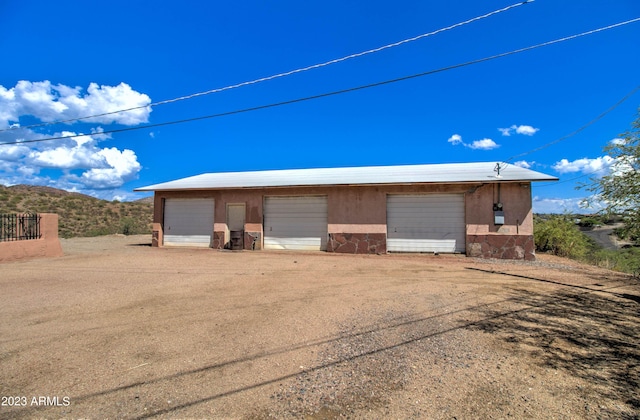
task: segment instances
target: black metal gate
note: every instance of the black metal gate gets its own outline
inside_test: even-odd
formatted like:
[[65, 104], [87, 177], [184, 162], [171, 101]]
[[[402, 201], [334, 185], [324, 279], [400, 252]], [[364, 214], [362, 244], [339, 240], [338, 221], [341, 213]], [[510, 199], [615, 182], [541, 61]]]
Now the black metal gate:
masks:
[[41, 216], [37, 214], [27, 213], [25, 214], [0, 214], [0, 241], [12, 241], [38, 239], [41, 238], [40, 225]]

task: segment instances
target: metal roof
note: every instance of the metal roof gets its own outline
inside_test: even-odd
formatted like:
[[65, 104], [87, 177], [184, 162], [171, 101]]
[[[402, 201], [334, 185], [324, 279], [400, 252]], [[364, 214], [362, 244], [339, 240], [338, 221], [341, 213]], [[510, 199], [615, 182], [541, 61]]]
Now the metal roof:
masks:
[[352, 167], [271, 170], [240, 172], [207, 173], [158, 184], [138, 188], [134, 191], [189, 190], [245, 188], [313, 186], [396, 184], [491, 182], [544, 181], [558, 181], [556, 177], [513, 165], [500, 164], [501, 168], [499, 176], [495, 170], [496, 162], [479, 162], [473, 163], [429, 164], [417, 165]]

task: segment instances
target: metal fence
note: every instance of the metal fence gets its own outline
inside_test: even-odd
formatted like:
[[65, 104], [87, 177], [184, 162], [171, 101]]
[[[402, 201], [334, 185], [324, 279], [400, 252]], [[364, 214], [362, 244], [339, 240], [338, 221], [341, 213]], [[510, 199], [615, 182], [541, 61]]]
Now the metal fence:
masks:
[[31, 240], [41, 238], [40, 225], [41, 215], [28, 213], [26, 214], [0, 214], [0, 242], [5, 241]]

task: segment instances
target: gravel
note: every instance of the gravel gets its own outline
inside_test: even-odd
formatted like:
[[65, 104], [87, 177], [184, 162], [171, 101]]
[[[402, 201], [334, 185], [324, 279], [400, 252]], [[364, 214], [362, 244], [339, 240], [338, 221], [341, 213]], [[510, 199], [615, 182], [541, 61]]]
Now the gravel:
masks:
[[[534, 262], [479, 260], [456, 256], [397, 255], [363, 256], [278, 252], [220, 252], [209, 250], [150, 248], [148, 236], [64, 239], [65, 257], [0, 264], [0, 373], [0, 396], [26, 397], [27, 405], [0, 406], [0, 418], [296, 418], [319, 419], [409, 418], [452, 419], [478, 418], [639, 419], [640, 356], [639, 284], [627, 276], [544, 255]], [[33, 398], [45, 397], [44, 404], [32, 404]]]

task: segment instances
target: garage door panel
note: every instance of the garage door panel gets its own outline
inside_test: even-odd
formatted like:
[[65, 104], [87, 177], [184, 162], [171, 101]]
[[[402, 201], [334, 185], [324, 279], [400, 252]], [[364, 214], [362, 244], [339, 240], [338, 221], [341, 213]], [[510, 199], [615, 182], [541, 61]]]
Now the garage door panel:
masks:
[[426, 194], [424, 195], [389, 195], [387, 199], [387, 249], [392, 252], [465, 252], [465, 229], [464, 196], [460, 194]]
[[[428, 209], [424, 209], [421, 211], [427, 212], [433, 215], [437, 215], [446, 216], [438, 212], [445, 211], [453, 211], [457, 214], [463, 213], [463, 211], [458, 211], [451, 206], [458, 203], [447, 203], [445, 204], [434, 205]], [[413, 208], [397, 208], [397, 214], [414, 215], [415, 209]], [[403, 203], [406, 205], [412, 205], [417, 206], [423, 203]]]
[[184, 246], [205, 247], [209, 247], [211, 242], [211, 235], [164, 235], [164, 246]]
[[[279, 212], [279, 214], [273, 217], [272, 216], [272, 220], [298, 220], [301, 222], [311, 223], [315, 223], [315, 219], [321, 219], [325, 218], [325, 213], [313, 212], [305, 212], [305, 210], [301, 208], [294, 212], [287, 213], [285, 212]], [[304, 214], [299, 213], [304, 211]], [[316, 223], [320, 223], [319, 221]]]
[[314, 250], [326, 250], [327, 240], [327, 197], [307, 196], [309, 197], [265, 197], [265, 232], [264, 245], [265, 249]]
[[164, 229], [163, 244], [166, 246], [183, 246], [206, 247], [210, 247], [213, 231], [214, 209], [214, 199], [183, 199], [173, 198], [165, 200], [164, 211]]
[[289, 223], [289, 226], [284, 227], [280, 227], [275, 230], [270, 227], [266, 229], [267, 234], [270, 234], [270, 236], [275, 236], [277, 233], [277, 236], [294, 237], [306, 237], [306, 234], [314, 235], [318, 236], [322, 230], [326, 230], [326, 227], [321, 225], [311, 226], [312, 225], [301, 226], [297, 226], [293, 223]]
[[442, 253], [452, 253], [459, 252], [457, 249], [457, 242], [455, 239], [447, 240], [441, 240], [409, 239], [405, 238], [399, 239], [391, 239], [387, 238], [387, 246], [390, 251], [395, 252], [414, 252], [431, 253], [435, 252]]
[[281, 237], [277, 238], [271, 237], [265, 237], [265, 249], [280, 250], [310, 250], [312, 251], [326, 249], [326, 245], [323, 247], [322, 239], [304, 238], [295, 237]]
[[[451, 230], [445, 227], [428, 229], [423, 227], [406, 227], [404, 228], [398, 228], [393, 231], [395, 232], [390, 232], [392, 237], [397, 236], [399, 237], [416, 238], [424, 237], [426, 235], [430, 235], [432, 239], [445, 239], [447, 238], [454, 239], [457, 237], [456, 233], [452, 233]], [[400, 235], [393, 235], [398, 234]]]

